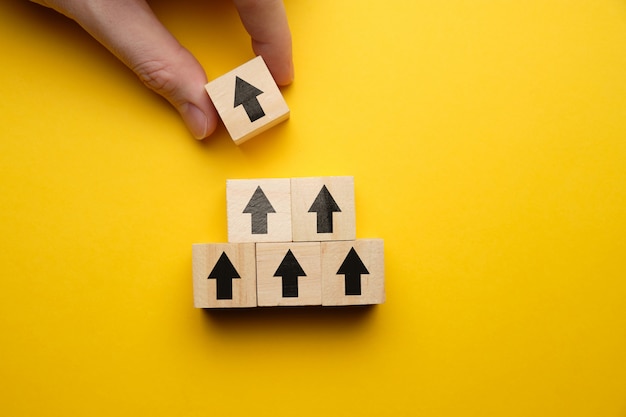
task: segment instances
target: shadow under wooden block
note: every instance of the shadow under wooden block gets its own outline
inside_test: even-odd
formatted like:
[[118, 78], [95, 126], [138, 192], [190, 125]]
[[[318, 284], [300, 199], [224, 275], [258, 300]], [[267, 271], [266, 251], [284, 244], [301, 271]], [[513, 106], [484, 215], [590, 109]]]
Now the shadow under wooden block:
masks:
[[384, 272], [384, 245], [382, 239], [361, 239], [352, 241], [321, 242], [322, 262], [322, 302], [323, 306], [348, 305], [380, 304], [385, 301]]
[[287, 242], [292, 240], [291, 211], [291, 180], [287, 179], [255, 179], [227, 180], [226, 189], [227, 199], [228, 242]]
[[321, 286], [321, 255], [319, 242], [293, 242], [289, 243], [257, 243], [257, 298], [259, 306], [302, 306], [321, 305], [322, 301]]
[[354, 178], [350, 176], [332, 176], [326, 177], [292, 178], [291, 183], [293, 241], [313, 241], [352, 240], [356, 238], [355, 200], [354, 195]]
[[206, 84], [205, 88], [210, 97], [233, 141], [239, 145], [254, 136], [289, 118], [290, 111], [279, 89], [261, 56], [258, 56], [248, 62]]
[[256, 276], [255, 243], [228, 244], [220, 243], [207, 243], [205, 244], [193, 244], [192, 249], [194, 304], [195, 308], [221, 308], [244, 307], [256, 307]]

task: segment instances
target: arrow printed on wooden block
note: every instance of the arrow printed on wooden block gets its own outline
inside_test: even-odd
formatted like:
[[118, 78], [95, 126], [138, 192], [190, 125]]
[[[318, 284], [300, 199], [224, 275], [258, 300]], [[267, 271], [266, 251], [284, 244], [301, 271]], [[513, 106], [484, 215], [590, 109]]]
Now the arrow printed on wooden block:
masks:
[[317, 212], [317, 233], [333, 233], [333, 212], [341, 212], [340, 208], [325, 185], [324, 185], [318, 194], [308, 212]]
[[345, 275], [345, 295], [361, 295], [361, 275], [370, 273], [353, 247], [351, 248], [348, 254], [337, 272], [338, 275]]
[[258, 186], [243, 211], [243, 213], [247, 213], [251, 214], [251, 234], [268, 234], [268, 213], [276, 213], [276, 212], [259, 185]]
[[298, 297], [299, 293], [298, 288], [298, 276], [306, 276], [306, 274], [290, 249], [288, 250], [280, 265], [274, 274], [274, 277], [282, 277], [282, 298]]
[[250, 121], [253, 122], [265, 116], [265, 113], [256, 97], [264, 93], [262, 91], [237, 76], [236, 75], [236, 80], [234, 102], [234, 109], [242, 104]]
[[207, 278], [216, 280], [216, 298], [219, 300], [232, 300], [233, 297], [232, 292], [232, 280], [241, 278], [239, 274], [224, 251]]

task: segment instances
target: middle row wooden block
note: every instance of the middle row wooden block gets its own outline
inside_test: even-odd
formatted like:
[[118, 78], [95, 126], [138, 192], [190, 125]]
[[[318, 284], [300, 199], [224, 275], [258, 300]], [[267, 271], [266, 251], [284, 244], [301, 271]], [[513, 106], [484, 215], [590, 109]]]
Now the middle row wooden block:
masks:
[[354, 186], [354, 178], [346, 176], [300, 178], [233, 180], [227, 180], [227, 201], [228, 241], [233, 243], [250, 242], [294, 242], [344, 240], [355, 240], [356, 233]]
[[194, 304], [196, 308], [214, 308], [272, 306], [355, 305], [383, 303], [385, 298], [383, 241], [379, 239], [361, 239], [353, 241], [317, 242], [197, 244], [193, 244], [193, 270]]

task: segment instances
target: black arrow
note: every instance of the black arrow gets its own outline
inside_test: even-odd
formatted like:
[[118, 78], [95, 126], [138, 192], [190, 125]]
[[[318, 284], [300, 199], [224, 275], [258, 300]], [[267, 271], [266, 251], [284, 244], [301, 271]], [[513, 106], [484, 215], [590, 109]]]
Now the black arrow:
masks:
[[227, 299], [232, 299], [232, 279], [237, 279], [241, 278], [233, 265], [227, 256], [225, 252], [223, 252], [210, 273], [207, 279], [216, 279], [216, 292], [218, 300]]
[[361, 274], [369, 274], [369, 272], [356, 252], [352, 247], [336, 274], [345, 275], [345, 295], [361, 295]]
[[267, 217], [268, 213], [277, 213], [262, 190], [260, 186], [258, 186], [253, 194], [246, 207], [244, 208], [243, 213], [251, 213], [251, 234], [267, 234]]
[[293, 297], [298, 297], [298, 276], [306, 276], [306, 274], [291, 251], [289, 249], [274, 275], [276, 277], [282, 277], [282, 298]]
[[257, 98], [258, 95], [262, 94], [264, 92], [238, 77], [236, 77], [236, 81], [234, 101], [234, 107], [243, 106], [251, 122], [253, 122], [265, 116], [265, 114]]
[[333, 233], [333, 212], [341, 212], [341, 210], [335, 201], [325, 185], [324, 185], [310, 208], [308, 212], [317, 212], [317, 233]]

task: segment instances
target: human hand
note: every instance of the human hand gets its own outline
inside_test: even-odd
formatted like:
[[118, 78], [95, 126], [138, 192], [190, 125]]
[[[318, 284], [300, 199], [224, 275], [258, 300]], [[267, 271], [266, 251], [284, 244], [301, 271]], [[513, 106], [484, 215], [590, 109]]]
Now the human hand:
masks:
[[[136, 73], [145, 85], [168, 100], [178, 111], [194, 137], [201, 139], [210, 135], [217, 127], [218, 115], [204, 88], [208, 78], [197, 59], [175, 39], [156, 17], [145, 0], [31, 0], [51, 8], [74, 20]], [[294, 76], [291, 45], [291, 34], [282, 0], [233, 0], [236, 6], [243, 24], [251, 37], [253, 52], [263, 57], [278, 85], [286, 85], [292, 82]]]

